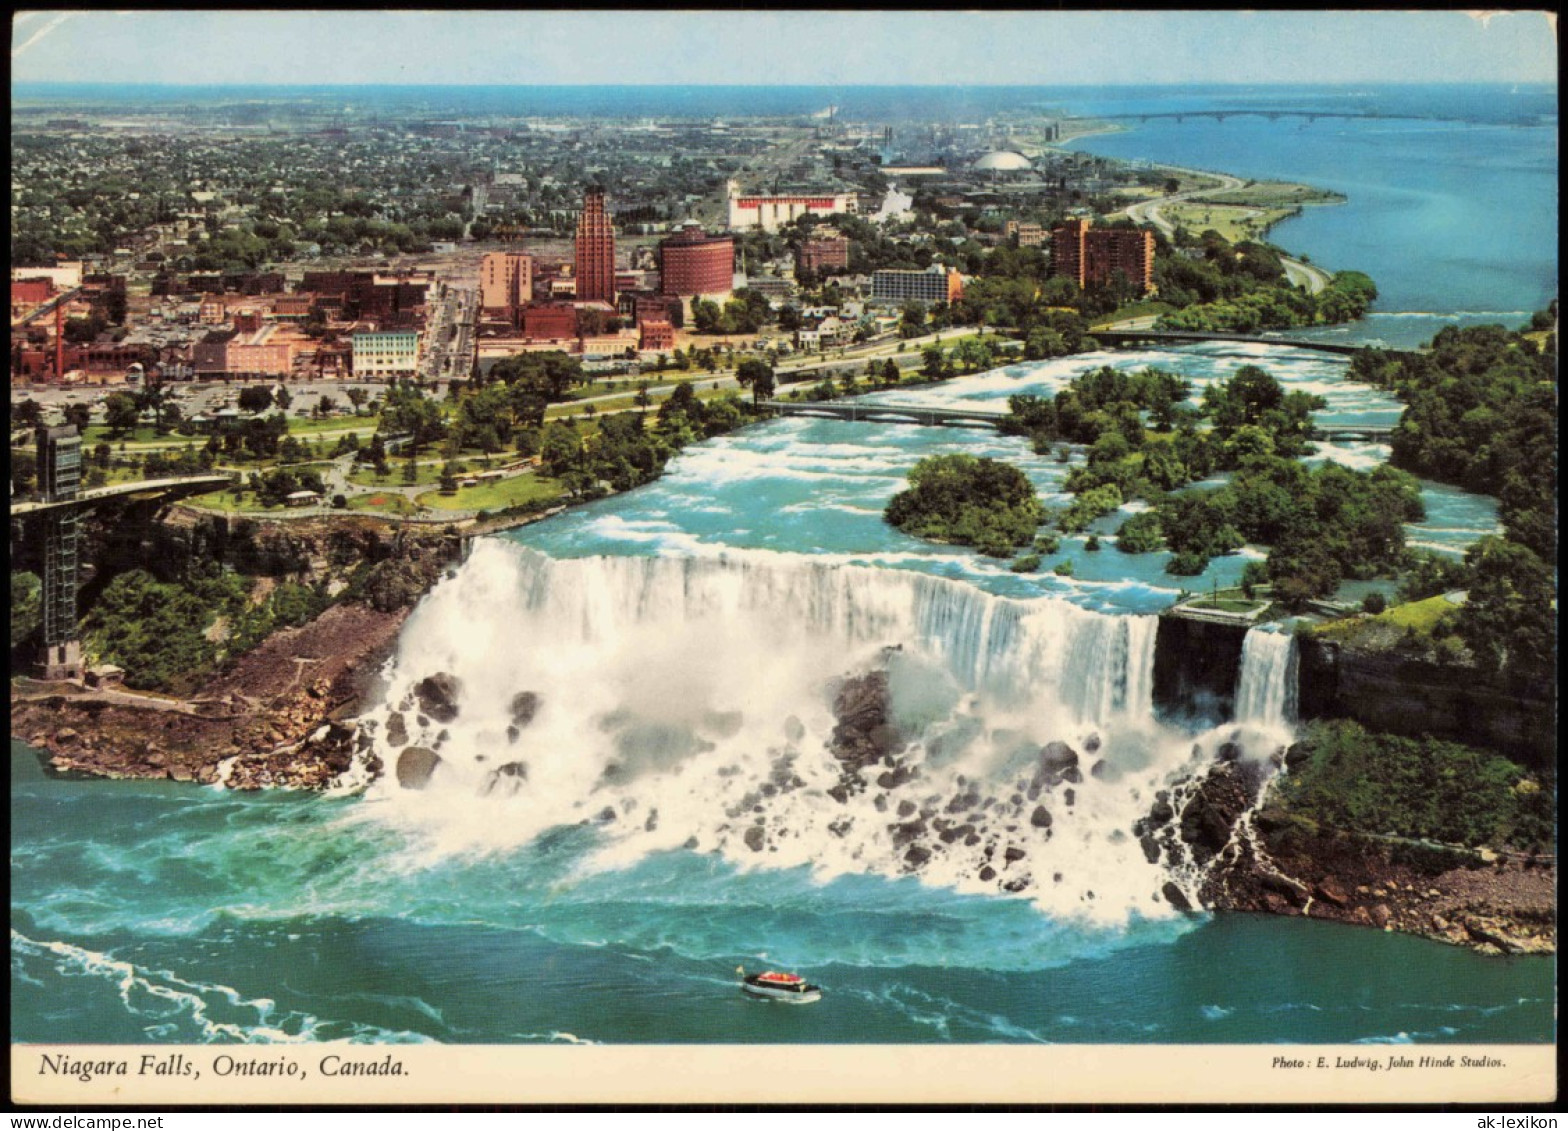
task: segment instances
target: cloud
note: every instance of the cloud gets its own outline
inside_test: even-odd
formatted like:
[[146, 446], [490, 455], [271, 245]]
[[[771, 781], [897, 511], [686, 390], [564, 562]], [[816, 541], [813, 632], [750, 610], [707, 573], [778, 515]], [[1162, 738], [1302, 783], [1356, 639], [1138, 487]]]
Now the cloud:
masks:
[[[58, 14], [21, 44], [12, 49], [12, 58], [16, 59], [64, 23], [74, 17], [75, 13], [66, 12]], [[16, 22], [20, 25], [24, 20], [19, 16]]]

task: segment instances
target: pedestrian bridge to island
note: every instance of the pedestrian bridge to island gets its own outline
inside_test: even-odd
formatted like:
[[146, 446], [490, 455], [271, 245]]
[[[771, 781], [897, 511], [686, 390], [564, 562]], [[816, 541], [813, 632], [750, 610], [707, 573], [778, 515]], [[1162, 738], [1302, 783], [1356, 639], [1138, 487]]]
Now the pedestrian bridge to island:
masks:
[[[809, 417], [881, 424], [982, 428], [1000, 430], [1011, 415], [1008, 411], [949, 408], [845, 400], [841, 401], [765, 401], [761, 406], [785, 417]], [[1386, 442], [1393, 436], [1393, 427], [1350, 425], [1322, 425], [1312, 428], [1309, 439], [1335, 441]]]
[[1329, 342], [1285, 337], [1274, 334], [1252, 334], [1142, 329], [1104, 329], [1090, 331], [1089, 336], [1102, 345], [1111, 346], [1134, 345], [1147, 343], [1168, 344], [1237, 343], [1297, 348], [1347, 356], [1353, 355], [1365, 349], [1374, 348], [1387, 353], [1415, 354], [1423, 351], [1394, 349], [1363, 343]]
[[782, 416], [801, 416], [885, 424], [906, 424], [941, 427], [968, 427], [998, 429], [1010, 416], [1010, 412], [907, 405], [858, 401], [765, 401], [762, 406]]

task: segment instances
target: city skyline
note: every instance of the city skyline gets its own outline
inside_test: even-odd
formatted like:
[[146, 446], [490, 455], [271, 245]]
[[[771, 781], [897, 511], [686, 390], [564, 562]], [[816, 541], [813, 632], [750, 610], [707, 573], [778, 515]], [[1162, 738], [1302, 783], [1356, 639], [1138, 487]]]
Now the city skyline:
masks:
[[[1126, 85], [1473, 82], [1556, 83], [1555, 17], [1550, 12], [870, 12], [659, 12], [635, 11], [523, 12], [74, 12], [22, 12], [12, 19], [12, 82], [134, 82], [155, 85], [579, 85], [585, 79], [579, 44], [591, 37], [597, 58], [614, 61], [609, 74], [596, 70], [592, 81], [631, 85], [746, 85], [765, 73], [774, 85]], [[857, 44], [855, 59], [815, 49], [832, 40]]]

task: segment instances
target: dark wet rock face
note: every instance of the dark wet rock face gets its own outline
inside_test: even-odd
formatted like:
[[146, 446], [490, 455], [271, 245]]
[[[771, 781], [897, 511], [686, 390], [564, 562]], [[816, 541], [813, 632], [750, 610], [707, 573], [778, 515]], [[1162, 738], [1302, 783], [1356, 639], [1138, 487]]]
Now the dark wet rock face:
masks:
[[403, 749], [399, 755], [396, 766], [396, 775], [401, 788], [421, 790], [425, 788], [442, 760], [434, 751], [423, 747], [411, 746]]
[[388, 745], [395, 748], [405, 746], [408, 742], [408, 734], [405, 720], [402, 712], [393, 712], [388, 716], [386, 735]]
[[1036, 771], [1030, 783], [1031, 799], [1038, 795], [1039, 789], [1054, 787], [1066, 780], [1075, 784], [1082, 780], [1077, 768], [1079, 759], [1077, 752], [1063, 742], [1053, 741], [1041, 748]]
[[897, 750], [901, 745], [900, 733], [891, 720], [888, 674], [884, 671], [875, 671], [845, 679], [835, 697], [833, 710], [838, 722], [833, 731], [829, 745], [834, 756], [848, 768], [857, 769], [874, 764]]
[[1161, 893], [1170, 904], [1178, 910], [1185, 912], [1192, 910], [1191, 903], [1174, 882], [1167, 881], [1162, 887]]
[[458, 715], [458, 701], [462, 683], [450, 673], [440, 672], [421, 680], [415, 687], [414, 692], [422, 713], [442, 723], [451, 723]]
[[511, 796], [517, 792], [528, 779], [528, 766], [520, 762], [510, 762], [497, 767], [487, 775], [482, 790], [483, 795]]
[[523, 691], [514, 695], [510, 703], [511, 725], [519, 730], [529, 725], [537, 714], [540, 704], [540, 698], [536, 693], [529, 691]]

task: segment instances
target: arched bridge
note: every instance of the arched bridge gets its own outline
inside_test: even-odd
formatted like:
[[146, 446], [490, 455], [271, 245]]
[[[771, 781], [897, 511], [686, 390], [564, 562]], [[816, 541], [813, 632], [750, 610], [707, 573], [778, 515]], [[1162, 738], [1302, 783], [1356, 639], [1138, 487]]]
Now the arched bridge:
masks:
[[903, 405], [857, 401], [829, 402], [803, 402], [767, 401], [762, 404], [782, 416], [803, 416], [877, 423], [959, 427], [997, 428], [1010, 416], [1008, 412]]
[[230, 485], [232, 478], [228, 475], [198, 475], [148, 480], [111, 486], [82, 492], [73, 498], [51, 501], [12, 503], [8, 511], [13, 519], [73, 508], [89, 508], [107, 499], [120, 496], [161, 494], [166, 495], [200, 494]]
[[[1375, 348], [1366, 343], [1326, 342], [1276, 336], [1252, 334], [1157, 330], [1096, 330], [1089, 333], [1099, 344], [1112, 346], [1145, 343], [1189, 344], [1212, 342], [1228, 342], [1292, 347], [1348, 356], [1367, 348]], [[1399, 350], [1385, 350], [1392, 353], [1413, 353], [1419, 351]]]

